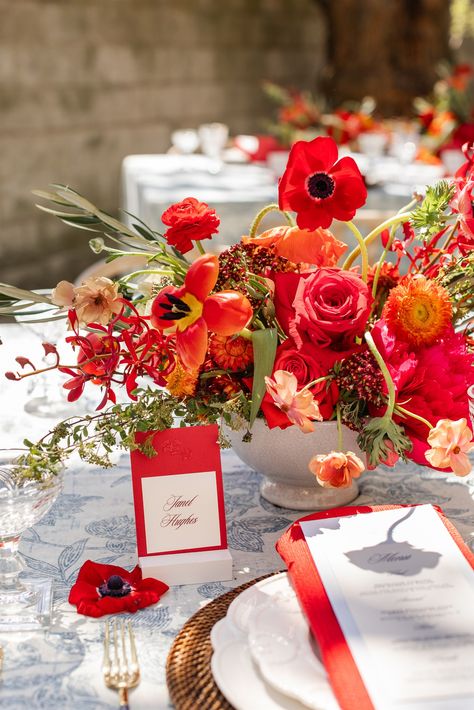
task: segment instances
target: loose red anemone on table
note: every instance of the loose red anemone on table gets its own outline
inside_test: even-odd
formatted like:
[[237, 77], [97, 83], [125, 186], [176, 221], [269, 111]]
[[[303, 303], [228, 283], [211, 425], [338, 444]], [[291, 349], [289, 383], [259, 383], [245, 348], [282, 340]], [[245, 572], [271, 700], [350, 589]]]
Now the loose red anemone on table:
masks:
[[204, 254], [195, 261], [189, 268], [182, 287], [166, 286], [155, 298], [152, 305], [151, 323], [157, 330], [176, 333], [176, 351], [184, 366], [191, 369], [199, 367], [205, 360], [208, 343], [208, 331], [224, 336], [233, 335], [243, 329], [251, 319], [253, 312], [249, 301], [243, 294], [232, 290], [226, 290], [210, 295], [216, 284], [219, 272], [219, 263], [216, 255]]
[[109, 614], [124, 612], [134, 613], [140, 609], [156, 603], [169, 588], [166, 584], [158, 580], [151, 578], [142, 579], [142, 572], [138, 565], [130, 572], [120, 567], [112, 565], [101, 564], [88, 560], [81, 566], [76, 583], [72, 586], [69, 596], [69, 603], [76, 606], [78, 613], [96, 618]]
[[294, 144], [290, 152], [287, 167], [279, 183], [279, 209], [297, 212], [297, 224], [302, 229], [314, 230], [319, 227], [328, 228], [334, 219], [348, 221], [353, 218], [357, 209], [364, 205], [367, 198], [367, 191], [361, 174], [354, 160], [348, 156], [338, 160], [338, 150], [336, 142], [331, 137], [318, 137], [311, 141], [299, 141]]

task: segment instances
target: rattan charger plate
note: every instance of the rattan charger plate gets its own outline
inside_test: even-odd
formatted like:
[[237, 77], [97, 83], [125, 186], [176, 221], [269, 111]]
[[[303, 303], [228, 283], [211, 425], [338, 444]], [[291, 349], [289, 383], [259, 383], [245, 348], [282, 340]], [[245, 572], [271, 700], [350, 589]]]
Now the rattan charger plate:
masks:
[[233, 710], [233, 706], [224, 697], [215, 683], [211, 670], [211, 660], [212, 652], [210, 633], [214, 624], [226, 615], [230, 603], [243, 591], [258, 582], [279, 572], [275, 572], [258, 578], [240, 586], [216, 598], [192, 616], [183, 627], [174, 641], [167, 658], [166, 673], [167, 684], [171, 700], [177, 710]]

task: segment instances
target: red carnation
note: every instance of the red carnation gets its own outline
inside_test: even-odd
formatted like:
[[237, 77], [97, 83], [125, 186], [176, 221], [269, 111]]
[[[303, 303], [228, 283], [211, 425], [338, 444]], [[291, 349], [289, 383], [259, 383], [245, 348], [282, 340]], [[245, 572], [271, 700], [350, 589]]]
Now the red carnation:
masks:
[[76, 605], [78, 613], [96, 618], [109, 614], [124, 612], [134, 613], [140, 609], [156, 603], [169, 587], [161, 581], [151, 578], [142, 579], [142, 572], [138, 565], [130, 572], [117, 566], [101, 564], [88, 560], [82, 565], [76, 582], [70, 590], [69, 599], [70, 604]]
[[291, 149], [286, 170], [279, 183], [279, 207], [283, 210], [290, 210], [297, 213], [297, 224], [302, 229], [314, 230], [319, 227], [328, 228], [334, 219], [347, 222], [353, 218], [357, 209], [366, 203], [367, 192], [362, 176], [354, 160], [348, 156], [338, 160], [338, 147], [331, 137], [319, 137], [309, 142], [303, 141], [296, 142]]
[[188, 197], [178, 203], [171, 205], [162, 215], [162, 222], [169, 227], [164, 235], [169, 245], [175, 247], [183, 254], [193, 249], [193, 241], [199, 241], [209, 238], [218, 231], [220, 220], [217, 216], [215, 210], [211, 209], [207, 204], [192, 197]]

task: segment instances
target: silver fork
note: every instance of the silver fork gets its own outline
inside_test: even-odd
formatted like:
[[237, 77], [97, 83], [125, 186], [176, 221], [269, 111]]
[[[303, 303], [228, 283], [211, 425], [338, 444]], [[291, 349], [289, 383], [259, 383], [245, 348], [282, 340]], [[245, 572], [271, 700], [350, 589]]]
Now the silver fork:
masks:
[[104, 682], [109, 688], [119, 691], [119, 707], [123, 710], [129, 710], [128, 697], [128, 691], [137, 686], [140, 680], [140, 673], [133, 630], [129, 620], [126, 624], [123, 619], [114, 619], [113, 621], [107, 620], [105, 627], [103, 669]]

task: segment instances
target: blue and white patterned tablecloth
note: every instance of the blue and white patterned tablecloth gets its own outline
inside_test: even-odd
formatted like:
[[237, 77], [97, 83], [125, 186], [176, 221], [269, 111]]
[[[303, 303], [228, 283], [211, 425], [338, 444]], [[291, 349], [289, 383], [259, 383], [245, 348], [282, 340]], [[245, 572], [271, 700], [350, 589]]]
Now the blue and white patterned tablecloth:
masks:
[[[67, 595], [81, 565], [87, 558], [130, 568], [136, 564], [134, 517], [128, 459], [122, 456], [114, 468], [104, 472], [74, 460], [66, 471], [64, 491], [48, 515], [23, 537], [21, 548], [30, 574], [54, 579], [54, 623], [49, 631], [0, 634], [0, 642], [5, 651], [3, 676], [0, 682], [0, 707], [10, 710], [45, 708], [49, 710], [91, 710], [117, 707], [117, 695], [104, 687], [101, 675], [103, 621], [79, 616], [67, 601]], [[169, 706], [164, 669], [168, 650], [175, 636], [188, 618], [211, 599], [253, 578], [281, 568], [281, 561], [273, 547], [283, 531], [302, 514], [275, 507], [258, 496], [259, 476], [243, 465], [231, 451], [225, 451], [223, 461], [229, 546], [234, 560], [234, 579], [229, 582], [175, 587], [164, 595], [160, 603], [139, 612], [133, 617], [142, 673], [142, 683], [131, 695], [131, 708], [161, 710]], [[474, 546], [472, 535], [474, 516], [474, 475], [463, 479], [411, 465], [364, 474], [361, 480], [361, 496], [354, 502], [362, 504], [430, 503], [440, 505], [470, 546]], [[23, 382], [2, 384], [0, 404], [0, 446], [12, 446], [26, 435], [30, 437], [43, 433], [50, 422], [26, 416], [22, 409], [29, 385]], [[11, 368], [12, 356], [25, 350], [28, 340], [18, 326], [0, 327], [0, 333], [5, 345], [0, 348], [0, 371]]]

